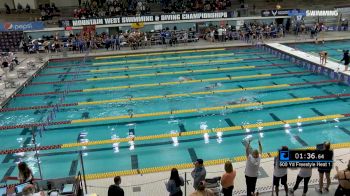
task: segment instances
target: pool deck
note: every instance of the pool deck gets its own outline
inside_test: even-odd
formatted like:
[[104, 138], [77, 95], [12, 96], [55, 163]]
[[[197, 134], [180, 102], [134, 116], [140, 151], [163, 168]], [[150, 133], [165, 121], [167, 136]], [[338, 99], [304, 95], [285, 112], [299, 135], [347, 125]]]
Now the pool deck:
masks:
[[[122, 177], [122, 185], [127, 195], [146, 195], [167, 195], [164, 184], [169, 176], [169, 172], [154, 173], [141, 175], [125, 176]], [[154, 46], [151, 48], [143, 48], [135, 51], [128, 48], [124, 48], [120, 51], [115, 51], [95, 50], [89, 53], [89, 56], [116, 55], [135, 53], [157, 52], [161, 52], [178, 50], [212, 48], [234, 47], [243, 46], [250, 46], [252, 45], [239, 40], [224, 42], [218, 42], [212, 43], [202, 40], [196, 43], [190, 43], [186, 45], [181, 44], [174, 47]], [[0, 103], [2, 107], [7, 103], [9, 99], [28, 83], [39, 70], [44, 67], [45, 63], [48, 59], [60, 58], [82, 57], [86, 54], [73, 54], [71, 51], [66, 54], [60, 53], [38, 54], [25, 55], [21, 53], [17, 55], [21, 61], [20, 66], [25, 65], [30, 60], [36, 62], [37, 70], [31, 70], [27, 72], [28, 77], [24, 78], [18, 79], [18, 88], [13, 88], [5, 89], [6, 98], [2, 99]], [[297, 37], [289, 35], [282, 39], [266, 40], [264, 43], [293, 53], [302, 55], [309, 60], [319, 64], [319, 56], [314, 56], [279, 44], [281, 43], [288, 43], [311, 42], [315, 40], [302, 37]], [[257, 185], [258, 189], [262, 192], [271, 189], [272, 177], [272, 164], [273, 160], [270, 158], [262, 160], [261, 169], [261, 175]], [[99, 195], [107, 195], [108, 186], [114, 181], [110, 178], [104, 178], [106, 179], [92, 180], [87, 181], [89, 193], [96, 193]], [[235, 183], [235, 195], [244, 195], [245, 188], [244, 169], [245, 162], [237, 162], [233, 164], [237, 171], [237, 175]], [[336, 160], [335, 164], [343, 169], [350, 158], [350, 148], [336, 149], [335, 154]], [[323, 35], [325, 41], [332, 40], [337, 40], [350, 39], [350, 32], [325, 32]], [[223, 165], [207, 166], [208, 177], [221, 176], [223, 169]], [[288, 182], [294, 182], [297, 174], [298, 170], [289, 170], [288, 178]], [[329, 61], [327, 65], [335, 69], [340, 68], [340, 71], [343, 70], [343, 66], [336, 62]], [[317, 184], [318, 173], [314, 169], [311, 184]], [[193, 191], [191, 181], [187, 186], [187, 195]], [[308, 195], [318, 195], [313, 188], [310, 188]], [[328, 195], [333, 195], [335, 190], [336, 186], [332, 184], [331, 191]], [[180, 173], [190, 172], [190, 169], [180, 170]], [[44, 58], [44, 62], [39, 62], [38, 57]], [[13, 72], [17, 72], [19, 66], [18, 65]], [[191, 180], [190, 173], [187, 173], [189, 179]], [[268, 192], [260, 195], [272, 194]], [[334, 175], [334, 169], [331, 174]], [[346, 72], [348, 75], [350, 72]]]
[[[267, 43], [266, 45], [271, 47], [288, 54], [295, 56], [304, 60], [307, 61], [311, 62], [315, 64], [320, 64], [320, 57], [303, 51], [297, 50], [295, 49], [279, 43]], [[350, 70], [346, 71], [343, 70], [345, 70], [345, 66], [343, 64], [333, 61], [330, 59], [328, 59], [326, 64], [324, 65], [323, 66], [332, 70], [336, 72], [348, 75], [350, 75]]]
[[[170, 175], [170, 171], [168, 172], [163, 172], [140, 175], [122, 176], [122, 182], [121, 187], [125, 190], [126, 195], [135, 196], [166, 195], [167, 193], [164, 183], [167, 181]], [[267, 159], [262, 159], [259, 171], [261, 172], [257, 183], [257, 189], [261, 195], [271, 195], [273, 172], [273, 158], [265, 158]], [[96, 193], [101, 196], [107, 195], [109, 185], [113, 184], [113, 178], [104, 178], [106, 179], [92, 180], [87, 181], [88, 189], [88, 193]], [[236, 162], [232, 164], [237, 173], [234, 186], [234, 195], [245, 195], [245, 178], [244, 176], [245, 162]], [[350, 157], [350, 150], [348, 147], [343, 149], [338, 149], [334, 150], [334, 165], [339, 167], [340, 171], [345, 168]], [[223, 165], [216, 165], [212, 166], [206, 166], [207, 178], [210, 178], [220, 176], [224, 173], [224, 169]], [[309, 190], [307, 194], [311, 196], [317, 195], [322, 195], [315, 191], [315, 188], [318, 183], [318, 174], [317, 169], [313, 169], [313, 173], [309, 185]], [[289, 188], [293, 187], [298, 173], [300, 169], [288, 169], [288, 184]], [[180, 175], [184, 177], [184, 173], [187, 172], [187, 180], [190, 180], [187, 186], [187, 195], [190, 195], [193, 191], [192, 185], [193, 181], [190, 175], [191, 169], [186, 169], [182, 170], [179, 170]], [[332, 185], [330, 188], [330, 192], [322, 194], [323, 195], [334, 195], [337, 185], [337, 180], [333, 179], [335, 173], [335, 169], [331, 170]], [[298, 190], [295, 193], [295, 195], [301, 195], [303, 183], [301, 183]], [[285, 195], [283, 190], [280, 195]]]

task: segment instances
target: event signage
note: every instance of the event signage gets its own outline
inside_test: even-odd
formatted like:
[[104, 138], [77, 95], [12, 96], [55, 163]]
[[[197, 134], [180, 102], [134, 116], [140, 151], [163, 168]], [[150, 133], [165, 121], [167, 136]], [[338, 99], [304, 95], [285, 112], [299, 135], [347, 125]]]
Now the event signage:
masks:
[[337, 12], [350, 12], [350, 6], [339, 6], [337, 7], [333, 7], [337, 10], [339, 11]]
[[339, 12], [338, 14], [338, 10], [306, 10], [306, 16], [338, 16]]
[[267, 17], [282, 16], [288, 16], [288, 14], [290, 10], [288, 9], [282, 9], [280, 10], [262, 10], [261, 12], [261, 16], [263, 17]]
[[300, 15], [305, 16], [306, 14], [305, 10], [295, 9], [281, 9], [279, 10], [262, 10], [261, 12], [261, 16], [263, 17], [267, 17], [284, 16], [298, 16]]
[[38, 22], [9, 22], [1, 23], [0, 26], [0, 31], [22, 31], [35, 30], [39, 30], [44, 29], [44, 23], [40, 21]]
[[304, 10], [296, 9], [292, 9], [294, 10], [289, 10], [288, 12], [288, 16], [306, 16], [306, 11]]
[[228, 18], [232, 16], [233, 14], [226, 12], [214, 12], [212, 13], [187, 13], [179, 14], [157, 15], [142, 16], [124, 17], [118, 17], [104, 18], [82, 19], [65, 21], [61, 21], [62, 26], [70, 26], [77, 27], [75, 26], [95, 25], [99, 25], [120, 24], [133, 23], [146, 22], [169, 21], [193, 20], [198, 19], [207, 19], [224, 18]]

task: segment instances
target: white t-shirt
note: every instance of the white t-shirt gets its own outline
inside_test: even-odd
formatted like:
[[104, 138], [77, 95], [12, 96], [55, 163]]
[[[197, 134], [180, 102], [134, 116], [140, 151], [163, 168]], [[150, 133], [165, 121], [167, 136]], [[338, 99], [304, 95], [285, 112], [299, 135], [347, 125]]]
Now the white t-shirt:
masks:
[[249, 155], [246, 162], [245, 175], [249, 177], [256, 177], [258, 176], [258, 172], [260, 164], [261, 157], [259, 156], [258, 158], [254, 158], [250, 153]]
[[287, 168], [280, 168], [279, 165], [279, 159], [275, 157], [275, 162], [274, 171], [273, 175], [276, 177], [282, 177], [286, 175], [287, 175]]
[[301, 168], [299, 172], [298, 176], [305, 178], [307, 177], [311, 177], [312, 173], [312, 168]]
[[216, 31], [218, 31], [218, 34], [219, 36], [223, 34], [223, 30], [224, 29], [220, 28]]

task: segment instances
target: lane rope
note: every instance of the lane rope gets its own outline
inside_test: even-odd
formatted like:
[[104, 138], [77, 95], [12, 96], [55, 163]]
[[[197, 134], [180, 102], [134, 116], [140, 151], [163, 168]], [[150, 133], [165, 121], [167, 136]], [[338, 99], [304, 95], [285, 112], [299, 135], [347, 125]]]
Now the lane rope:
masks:
[[268, 101], [260, 102], [243, 103], [231, 105], [227, 105], [210, 107], [200, 108], [184, 109], [180, 110], [164, 111], [148, 113], [132, 114], [115, 116], [99, 117], [97, 118], [81, 119], [65, 121], [60, 121], [56, 122], [52, 121], [49, 123], [41, 123], [23, 124], [0, 126], [0, 130], [5, 130], [21, 128], [25, 128], [43, 126], [50, 126], [64, 124], [76, 124], [97, 122], [110, 121], [120, 120], [127, 119], [132, 119], [150, 117], [162, 116], [167, 115], [186, 114], [200, 112], [217, 111], [221, 110], [234, 109], [248, 107], [262, 106], [269, 105], [289, 103], [294, 103], [298, 102], [311, 101], [320, 99], [324, 99], [342, 97], [349, 97], [350, 94], [336, 94], [338, 95], [321, 96], [305, 97], [289, 99], [284, 99]]
[[[71, 68], [79, 66], [86, 67], [90, 67], [94, 65], [92, 64], [87, 65], [73, 64], [67, 64], [63, 65], [50, 65], [45, 68], [54, 68], [52, 69], [59, 68]], [[230, 52], [232, 53], [223, 53], [226, 54], [235, 55], [239, 55], [243, 56], [243, 54], [250, 54], [248, 55], [257, 54], [272, 56], [269, 54], [258, 52], [238, 52], [234, 53]], [[157, 61], [158, 58], [153, 58], [155, 59], [149, 59], [147, 60], [143, 59], [142, 61], [138, 60], [135, 61], [135, 63], [140, 62], [149, 62], [155, 60]], [[192, 56], [182, 56], [178, 58], [181, 59], [179, 60], [184, 59], [191, 59], [186, 57], [194, 57]], [[162, 57], [163, 60], [166, 60], [170, 58], [170, 60], [173, 60], [173, 58], [177, 58], [178, 57]], [[113, 64], [126, 64], [124, 63], [119, 63], [123, 61], [115, 61], [113, 62], [117, 62]], [[129, 63], [131, 62], [129, 61], [134, 62], [134, 60], [133, 60], [124, 60]], [[203, 57], [207, 57], [211, 55], [212, 54], [208, 55], [202, 55]], [[219, 55], [212, 55], [214, 57], [219, 56], [222, 54], [217, 54]], [[272, 57], [274, 57], [273, 55]]]
[[[324, 80], [322, 81], [307, 82], [301, 83], [279, 84], [274, 85], [262, 86], [257, 86], [242, 88], [235, 88], [222, 90], [204, 91], [200, 91], [188, 93], [174, 94], [162, 95], [158, 95], [139, 97], [126, 98], [118, 99], [102, 100], [86, 102], [67, 103], [57, 105], [60, 107], [83, 106], [84, 105], [97, 105], [110, 103], [114, 103], [134, 101], [138, 101], [158, 99], [164, 99], [178, 97], [185, 97], [192, 96], [209, 94], [228, 93], [247, 91], [260, 90], [280, 88], [285, 88], [294, 86], [311, 85], [340, 82], [336, 80]], [[6, 112], [24, 110], [30, 110], [39, 109], [52, 108], [56, 105], [40, 105], [38, 106], [23, 107], [9, 108], [0, 108], [0, 112]]]
[[133, 57], [150, 56], [155, 56], [167, 54], [176, 54], [193, 53], [205, 52], [220, 51], [224, 51], [227, 49], [223, 48], [217, 48], [213, 49], [209, 49], [191, 50], [177, 51], [161, 52], [145, 53], [133, 54], [119, 55], [103, 56], [99, 57], [95, 57], [95, 60], [104, 59], [122, 58], [129, 57]]
[[[94, 73], [100, 73], [114, 71], [119, 71], [142, 70], [151, 69], [166, 68], [170, 68], [174, 67], [178, 68], [195, 67], [199, 66], [200, 65], [210, 65], [212, 64], [212, 60], [207, 60], [209, 61], [202, 61], [205, 62], [201, 64], [196, 62], [198, 62], [199, 61], [187, 62], [176, 63], [168, 64], [170, 63], [164, 64], [154, 64], [138, 66], [123, 65], [123, 67], [108, 68], [102, 69], [95, 69], [82, 71], [82, 73], [87, 73], [86, 75]], [[62, 74], [69, 75], [76, 73], [74, 72], [54, 72], [52, 73], [40, 74], [40, 76], [45, 76], [58, 75]], [[242, 61], [249, 62], [253, 62], [262, 58], [254, 58], [238, 59], [238, 58], [231, 62], [232, 63], [240, 62]], [[217, 64], [227, 64], [225, 63], [214, 63]], [[276, 58], [268, 58], [271, 59], [278, 59]]]
[[219, 67], [207, 69], [188, 69], [184, 71], [161, 72], [159, 71], [154, 73], [140, 74], [133, 74], [115, 75], [103, 77], [97, 77], [75, 80], [58, 81], [42, 82], [32, 82], [31, 85], [56, 84], [65, 83], [85, 82], [109, 80], [126, 79], [144, 77], [153, 77], [171, 75], [175, 75], [201, 73], [205, 73], [209, 72], [214, 73], [225, 71], [244, 70], [256, 69], [260, 68], [260, 69], [277, 67], [284, 66], [292, 66], [294, 65], [286, 64], [270, 64], [268, 65], [261, 65], [259, 66], [249, 65], [233, 67]]
[[70, 143], [51, 145], [43, 146], [39, 146], [35, 149], [34, 147], [26, 148], [9, 149], [5, 150], [0, 150], [0, 154], [10, 154], [22, 152], [26, 152], [38, 150], [46, 150], [59, 149], [72, 148], [86, 146], [90, 146], [103, 145], [117, 143], [125, 143], [131, 141], [144, 141], [177, 137], [182, 137], [198, 135], [202, 135], [206, 133], [213, 133], [224, 132], [241, 131], [249, 128], [249, 129], [261, 127], [268, 127], [284, 125], [288, 123], [289, 124], [308, 122], [316, 121], [331, 120], [340, 119], [345, 118], [350, 116], [350, 112], [346, 114], [334, 114], [322, 116], [315, 116], [311, 117], [299, 118], [285, 120], [264, 122], [265, 123], [259, 123], [243, 125], [227, 127], [217, 128], [202, 130], [196, 130], [184, 132], [173, 133], [169, 133], [154, 135], [139, 136], [123, 138], [102, 140], [90, 141], [82, 143]]
[[[246, 79], [261, 78], [277, 76], [288, 75], [296, 75], [309, 74], [312, 72], [306, 71], [302, 71], [298, 72], [279, 73], [271, 74], [266, 74], [248, 75], [238, 76], [229, 78], [229, 77], [218, 78], [202, 79], [201, 79], [186, 81], [163, 82], [159, 83], [150, 83], [120, 86], [105, 87], [91, 88], [83, 89], [69, 90], [68, 93], [76, 92], [77, 93], [95, 92], [98, 91], [108, 91], [126, 89], [136, 88], [147, 87], [156, 87], [160, 86], [179, 85], [191, 83], [211, 82], [215, 82], [231, 80]], [[23, 94], [16, 94], [15, 97], [36, 96], [48, 95], [57, 94], [61, 94], [65, 92], [63, 91], [50, 91], [48, 92], [42, 92]]]

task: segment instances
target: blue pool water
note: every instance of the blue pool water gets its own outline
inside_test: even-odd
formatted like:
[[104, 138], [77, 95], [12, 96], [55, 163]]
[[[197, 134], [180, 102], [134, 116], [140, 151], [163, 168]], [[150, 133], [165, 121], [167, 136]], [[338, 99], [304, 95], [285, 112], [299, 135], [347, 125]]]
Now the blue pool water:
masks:
[[[84, 66], [76, 67], [71, 65], [82, 64], [81, 59], [61, 62], [50, 62], [48, 67], [42, 70], [38, 76], [32, 80], [33, 84], [24, 88], [21, 94], [63, 91], [67, 89], [68, 83], [42, 84], [41, 82], [54, 82], [71, 80], [115, 76], [195, 70], [204, 70], [214, 68], [228, 68], [244, 66], [258, 66], [256, 68], [168, 75], [97, 81], [84, 81], [71, 83], [68, 90], [81, 90], [95, 88], [154, 83], [177, 82], [181, 76], [197, 80], [214, 79], [209, 82], [186, 83], [170, 85], [87, 92], [71, 92], [66, 95], [63, 103], [74, 103], [165, 95], [262, 86], [269, 86], [279, 84], [292, 84], [330, 80], [327, 77], [308, 72], [300, 67], [254, 48], [237, 48], [199, 52], [191, 52], [180, 54], [161, 54], [154, 56], [142, 56], [102, 59], [89, 59]], [[88, 174], [188, 163], [197, 157], [207, 160], [241, 156], [244, 152], [242, 141], [248, 137], [253, 137], [253, 146], [257, 146], [257, 138], [261, 137], [265, 153], [277, 150], [282, 144], [294, 148], [313, 146], [326, 140], [336, 143], [349, 142], [349, 131], [344, 131], [350, 124], [349, 118], [345, 118], [339, 121], [321, 121], [304, 123], [300, 128], [293, 125], [288, 131], [282, 126], [265, 127], [261, 130], [256, 129], [224, 132], [220, 143], [215, 134], [210, 134], [209, 140], [205, 141], [203, 135], [179, 137], [179, 145], [174, 145], [171, 138], [135, 142], [135, 148], [131, 151], [129, 143], [120, 143], [117, 153], [111, 144], [90, 146], [84, 149], [84, 163]], [[81, 142], [83, 138], [90, 141], [110, 139], [114, 137], [127, 138], [130, 129], [134, 129], [135, 136], [145, 136], [175, 132], [217, 128], [296, 118], [335, 114], [343, 114], [348, 112], [349, 101], [347, 97], [277, 104], [213, 111], [204, 111], [189, 113], [138, 118], [129, 118], [116, 120], [48, 126], [41, 136], [36, 132], [36, 140], [39, 146]], [[330, 81], [315, 85], [310, 84], [280, 88], [271, 88], [224, 93], [207, 94], [111, 103], [63, 107], [59, 108], [54, 121], [63, 121], [135, 114], [202, 108], [228, 105], [230, 103], [249, 103], [346, 93], [350, 93], [350, 87]], [[50, 178], [74, 175], [79, 166], [75, 164], [79, 158], [78, 153], [81, 147], [40, 151], [39, 156], [43, 177]], [[51, 109], [20, 110], [0, 113], [0, 126], [25, 124], [45, 121]], [[1, 150], [32, 146], [31, 141], [32, 134], [27, 128], [0, 130], [2, 140]], [[1, 155], [0, 177], [17, 175], [16, 162], [23, 160], [29, 162], [35, 173], [38, 177], [38, 165], [32, 152], [9, 155]], [[17, 97], [11, 100], [6, 107], [10, 108], [49, 105], [60, 103], [61, 94], [42, 95]], [[96, 73], [86, 71], [101, 69], [155, 65], [175, 64], [182, 63], [186, 66], [174, 66]], [[217, 80], [221, 78], [254, 75], [271, 74], [273, 76], [230, 80]], [[63, 74], [62, 72], [84, 71], [75, 78], [73, 73]], [[117, 62], [115, 64], [92, 66], [104, 62]], [[224, 62], [235, 58], [236, 62]], [[84, 132], [86, 137], [78, 137]], [[138, 59], [143, 62], [131, 62]]]

